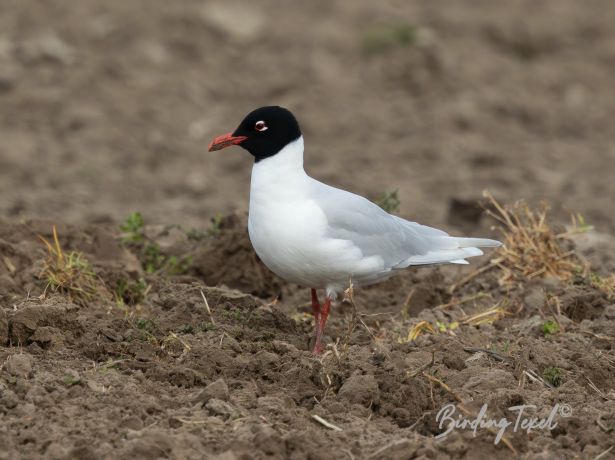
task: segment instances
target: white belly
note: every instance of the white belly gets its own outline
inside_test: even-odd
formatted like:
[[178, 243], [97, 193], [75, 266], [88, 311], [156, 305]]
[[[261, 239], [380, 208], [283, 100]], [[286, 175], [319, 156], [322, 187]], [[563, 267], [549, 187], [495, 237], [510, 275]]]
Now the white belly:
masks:
[[[256, 252], [266, 266], [279, 276], [288, 281], [312, 288], [326, 288], [328, 284], [348, 281], [348, 263], [361, 258], [360, 251], [352, 246], [349, 242], [324, 238], [325, 231], [322, 214], [316, 206], [308, 202], [298, 203], [289, 202], [281, 203], [266, 203], [260, 204], [251, 200], [248, 227], [250, 239]], [[347, 264], [341, 264], [337, 258], [341, 253]]]

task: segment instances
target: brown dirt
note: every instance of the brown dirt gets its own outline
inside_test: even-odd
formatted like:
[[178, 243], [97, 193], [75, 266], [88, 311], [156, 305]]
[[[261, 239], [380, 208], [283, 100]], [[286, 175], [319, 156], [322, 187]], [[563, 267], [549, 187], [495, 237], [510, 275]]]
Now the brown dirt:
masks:
[[[489, 234], [492, 222], [475, 206], [484, 187], [502, 201], [549, 199], [559, 223], [568, 220], [568, 210], [580, 211], [597, 230], [578, 237], [575, 251], [604, 276], [615, 271], [613, 211], [615, 147], [613, 71], [615, 67], [615, 6], [606, 0], [543, 2], [367, 2], [214, 2], [13, 0], [0, 3], [0, 348], [0, 459], [58, 458], [312, 458], [513, 458], [513, 451], [486, 432], [459, 431], [438, 442], [435, 415], [442, 406], [459, 398], [473, 415], [487, 402], [489, 417], [505, 417], [511, 405], [534, 404], [543, 416], [556, 403], [569, 405], [572, 412], [553, 431], [506, 432], [506, 439], [521, 458], [593, 458], [615, 446], [615, 299], [582, 276], [570, 281], [539, 279], [500, 287], [496, 271], [489, 269], [451, 293], [450, 289], [489, 258], [468, 267], [423, 268], [354, 294], [361, 323], [348, 302], [335, 306], [327, 332], [328, 352], [320, 358], [309, 354], [311, 326], [308, 292], [274, 277], [255, 257], [244, 229], [250, 160], [240, 151], [208, 156], [203, 153], [211, 136], [232, 128], [249, 109], [272, 102], [287, 106], [299, 115], [308, 148], [306, 159], [309, 172], [328, 182], [374, 198], [385, 189], [399, 188], [402, 215], [458, 233]], [[104, 288], [89, 302], [72, 301], [66, 294], [46, 292], [40, 275], [47, 252], [37, 235], [50, 239], [55, 223], [64, 249], [83, 251]], [[182, 270], [145, 272], [143, 248], [120, 243], [119, 222], [136, 209], [147, 217], [146, 240], [155, 242], [164, 256], [188, 261]], [[365, 52], [377, 25], [412, 24], [418, 37], [411, 44]], [[510, 314], [489, 324], [467, 324], [467, 317], [499, 304]], [[447, 330], [407, 341], [409, 331], [422, 319]], [[561, 384], [554, 388], [530, 378], [554, 367], [561, 370]], [[555, 318], [562, 330], [545, 335], [543, 324]], [[211, 236], [209, 220], [219, 212], [226, 216]], [[338, 432], [315, 421], [315, 414], [342, 429]], [[600, 458], [615, 458], [615, 447]]]
[[[34, 268], [44, 259], [44, 248], [36, 236], [51, 223], [0, 224], [2, 297], [0, 316], [0, 413], [4, 419], [0, 439], [5, 458], [214, 458], [325, 458], [351, 456], [358, 458], [475, 458], [512, 457], [513, 453], [501, 444], [494, 446], [492, 434], [459, 432], [438, 443], [433, 438], [439, 431], [434, 414], [458, 395], [474, 415], [485, 402], [491, 417], [506, 417], [508, 406], [535, 404], [543, 414], [555, 403], [570, 405], [573, 416], [559, 418], [556, 430], [506, 434], [509, 442], [523, 457], [571, 458], [596, 456], [611, 446], [615, 394], [615, 303], [607, 294], [579, 280], [575, 286], [548, 279], [509, 289], [499, 288], [495, 273], [488, 271], [451, 295], [447, 289], [467, 271], [448, 267], [410, 271], [379, 286], [357, 292], [356, 300], [363, 324], [353, 320], [351, 304], [343, 303], [332, 313], [327, 338], [332, 347], [322, 358], [308, 352], [311, 328], [306, 291], [266, 276], [248, 245], [241, 219], [231, 218], [219, 235], [191, 243], [178, 237], [174, 247], [188, 248], [195, 262], [186, 275], [145, 274], [131, 252], [119, 242], [119, 232], [111, 227], [60, 227], [61, 243], [65, 250], [83, 250], [110, 291], [123, 279], [144, 278], [149, 286], [144, 300], [132, 306], [99, 298], [81, 307], [60, 294], [41, 295], [45, 285]], [[464, 318], [503, 301], [512, 315], [481, 326], [464, 325]], [[426, 333], [407, 343], [407, 333], [420, 319], [442, 324], [462, 323], [459, 327], [439, 334]], [[552, 366], [561, 369], [562, 384], [554, 389], [524, 377], [524, 370], [541, 375]], [[224, 259], [226, 253], [242, 265], [243, 280], [230, 270], [212, 274], [209, 265]], [[550, 336], [542, 333], [542, 323], [554, 316], [563, 330]], [[251, 284], [267, 301], [231, 288]], [[343, 429], [338, 433], [313, 421], [314, 414]], [[483, 296], [461, 305], [445, 306], [479, 293]], [[452, 391], [444, 391], [431, 377], [444, 381]], [[162, 243], [169, 234], [165, 229], [155, 240]], [[209, 303], [211, 317], [202, 300], [201, 290]], [[555, 298], [560, 301], [561, 316], [555, 312]]]

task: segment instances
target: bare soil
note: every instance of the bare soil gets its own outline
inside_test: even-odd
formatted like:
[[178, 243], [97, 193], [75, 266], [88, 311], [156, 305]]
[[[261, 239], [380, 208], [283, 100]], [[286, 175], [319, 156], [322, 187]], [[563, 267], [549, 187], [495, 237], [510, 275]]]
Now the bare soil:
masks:
[[[373, 198], [386, 190], [399, 189], [400, 215], [459, 234], [499, 236], [477, 204], [486, 188], [502, 201], [547, 199], [562, 229], [572, 210], [580, 212], [596, 230], [579, 236], [573, 250], [604, 278], [615, 271], [613, 203], [615, 192], [615, 85], [615, 5], [608, 1], [416, 1], [217, 2], [8, 0], [0, 3], [0, 437], [0, 459], [127, 458], [137, 459], [366, 458], [615, 458], [615, 298], [584, 275], [566, 281], [544, 277], [503, 285], [486, 257], [469, 267], [421, 268], [354, 294], [356, 305], [343, 301], [331, 313], [324, 356], [309, 353], [312, 328], [308, 292], [273, 276], [253, 253], [244, 227], [251, 159], [238, 150], [205, 155], [210, 137], [231, 130], [251, 108], [276, 102], [297, 113], [305, 135], [307, 170], [319, 179]], [[553, 430], [509, 431], [497, 446], [488, 430], [458, 430], [440, 441], [436, 415], [445, 404], [459, 402], [472, 417], [487, 403], [489, 418], [511, 417], [508, 407], [529, 404], [544, 418], [556, 403], [570, 408]], [[81, 250], [96, 272], [97, 294], [88, 300], [49, 290], [41, 274], [48, 253], [39, 235], [51, 241], [55, 224], [65, 253]], [[147, 270], [143, 249], [123, 242], [118, 225], [135, 209], [147, 218], [146, 237], [168, 262], [172, 256], [186, 264]], [[470, 319], [496, 305], [509, 313], [482, 325]], [[422, 320], [436, 328], [408, 341], [410, 331]], [[540, 379], [559, 368], [557, 387]], [[558, 325], [558, 331], [544, 333], [549, 319]], [[314, 415], [340, 429], [324, 426]]]

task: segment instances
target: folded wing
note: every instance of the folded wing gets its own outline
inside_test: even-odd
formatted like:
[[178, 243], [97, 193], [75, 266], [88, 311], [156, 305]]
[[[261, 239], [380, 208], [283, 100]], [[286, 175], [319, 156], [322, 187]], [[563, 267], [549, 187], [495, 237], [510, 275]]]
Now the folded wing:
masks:
[[467, 264], [466, 258], [484, 254], [478, 247], [496, 247], [502, 245], [499, 241], [488, 239], [451, 237], [446, 232], [403, 219], [388, 213], [375, 204], [360, 196], [315, 181], [313, 196], [324, 213], [328, 221], [327, 236], [331, 238], [349, 240], [362, 251], [364, 257], [379, 256], [384, 260], [385, 267], [392, 269], [400, 269], [415, 265], [421, 265], [450, 263]]

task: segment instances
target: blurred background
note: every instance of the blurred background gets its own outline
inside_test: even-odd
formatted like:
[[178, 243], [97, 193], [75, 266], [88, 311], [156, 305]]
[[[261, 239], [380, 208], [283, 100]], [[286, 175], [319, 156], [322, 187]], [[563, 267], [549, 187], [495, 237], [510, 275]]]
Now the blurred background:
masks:
[[7, 218], [45, 218], [74, 223], [121, 221], [132, 211], [141, 211], [148, 221], [205, 229], [213, 215], [247, 210], [251, 157], [239, 148], [207, 154], [207, 145], [213, 136], [233, 130], [245, 114], [258, 106], [276, 104], [290, 108], [300, 120], [306, 143], [306, 170], [316, 178], [374, 199], [383, 192], [398, 189], [401, 216], [456, 232], [478, 224], [474, 206], [484, 188], [503, 201], [547, 199], [562, 220], [575, 210], [602, 231], [615, 231], [615, 27], [615, 3], [609, 0], [508, 1], [478, 0], [409, 1], [327, 0], [292, 2], [277, 0], [254, 1], [80, 0], [1, 0], [0, 13], [0, 216]]

